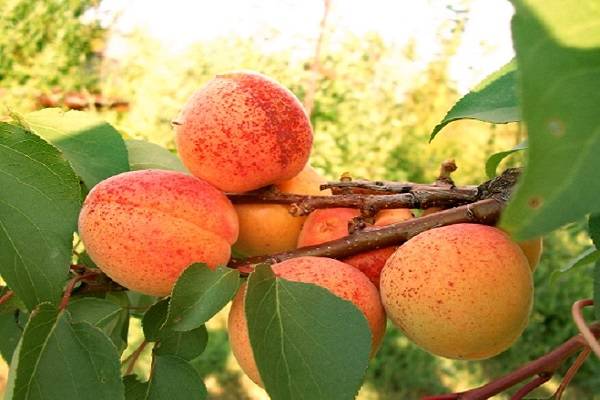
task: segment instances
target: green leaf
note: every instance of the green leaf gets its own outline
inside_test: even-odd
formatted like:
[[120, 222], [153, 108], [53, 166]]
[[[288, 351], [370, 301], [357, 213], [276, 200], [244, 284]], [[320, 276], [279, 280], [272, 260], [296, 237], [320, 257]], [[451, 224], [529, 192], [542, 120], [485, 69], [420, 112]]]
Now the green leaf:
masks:
[[123, 314], [128, 314], [126, 309], [123, 308], [111, 301], [99, 298], [91, 297], [85, 297], [72, 300], [66, 309], [70, 312], [73, 323], [82, 322], [86, 322], [102, 330], [113, 342], [117, 349], [122, 349], [124, 346], [124, 342], [121, 336], [121, 332], [123, 327]]
[[191, 361], [201, 355], [206, 348], [208, 341], [208, 333], [205, 326], [204, 325], [193, 330], [184, 332], [180, 332], [168, 330], [164, 330], [161, 334], [158, 342], [153, 350], [155, 355], [172, 355], [177, 356], [187, 361]]
[[156, 169], [171, 170], [189, 173], [181, 161], [177, 156], [166, 149], [156, 144], [141, 140], [125, 140], [129, 156], [130, 170]]
[[[519, 68], [523, 117], [527, 127], [529, 147], [527, 165], [518, 187], [502, 216], [501, 226], [520, 240], [542, 235], [591, 212], [600, 211], [600, 183], [595, 172], [600, 169], [600, 114], [597, 109], [600, 102], [600, 48], [581, 49], [585, 43], [600, 43], [600, 31], [597, 27], [597, 22], [600, 18], [600, 9], [587, 1], [588, 13], [582, 14], [578, 3], [578, 7], [566, 7], [564, 2], [557, 0], [534, 0], [522, 1], [514, 0], [516, 12], [512, 22], [513, 35]], [[568, 37], [570, 47], [566, 47], [558, 38]], [[562, 25], [555, 25], [556, 20], [560, 20]]]
[[516, 64], [514, 60], [489, 76], [474, 89], [458, 101], [450, 110], [443, 119], [434, 129], [430, 137], [430, 141], [434, 139], [441, 129], [451, 122], [462, 119], [474, 119], [494, 123], [504, 123], [520, 121], [520, 115], [519, 102], [517, 88], [517, 79]]
[[[0, 314], [13, 313], [18, 309], [22, 309], [26, 307], [24, 305], [14, 293], [9, 299], [4, 301], [0, 306]], [[0, 287], [0, 298], [11, 290], [7, 287]]]
[[146, 400], [201, 400], [207, 398], [207, 391], [200, 377], [194, 368], [186, 361], [174, 356], [155, 356], [153, 366], [153, 373], [148, 386]]
[[204, 264], [197, 263], [189, 266], [178, 279], [173, 289], [168, 313], [168, 317], [165, 325], [177, 331], [185, 331], [194, 329], [201, 326], [219, 311], [231, 300], [238, 290], [240, 283], [239, 271], [225, 267], [218, 267], [213, 271]]
[[593, 248], [589, 248], [571, 260], [569, 262], [566, 266], [560, 268], [559, 272], [564, 272], [568, 271], [572, 269], [591, 264], [595, 262], [600, 259], [600, 250]]
[[588, 229], [589, 235], [596, 248], [600, 250], [600, 214], [593, 214], [589, 216], [588, 223]]
[[168, 300], [164, 299], [152, 306], [145, 314], [142, 322], [144, 333], [146, 340], [157, 342], [153, 350], [155, 355], [175, 355], [186, 360], [192, 360], [200, 355], [206, 347], [208, 339], [208, 334], [204, 325], [190, 331], [180, 332], [175, 331], [167, 327], [163, 327], [167, 317], [168, 305]]
[[61, 295], [64, 284], [67, 278], [72, 251], [72, 242], [81, 203], [81, 192], [78, 179], [69, 165], [62, 157], [58, 150], [35, 135], [20, 128], [6, 123], [0, 123], [0, 273], [9, 286], [30, 310], [43, 301], [57, 302]]
[[68, 312], [60, 312], [48, 303], [43, 303], [32, 315], [26, 327], [18, 349], [13, 358], [13, 367], [10, 371], [8, 400], [34, 399], [59, 400], [75, 398], [79, 400], [124, 399], [124, 390], [120, 375], [119, 357], [113, 344], [100, 330], [85, 322], [73, 323], [69, 321]]
[[506, 151], [499, 152], [491, 155], [486, 162], [485, 168], [488, 178], [493, 179], [497, 174], [497, 170], [498, 166], [502, 160], [516, 152], [527, 149], [527, 141], [523, 141], [523, 142], [514, 147], [513, 149]]
[[12, 358], [13, 353], [17, 345], [22, 333], [22, 329], [19, 325], [19, 315], [11, 314], [2, 314], [0, 317], [0, 354], [5, 360], [10, 361]]
[[600, 260], [596, 262], [594, 270], [594, 280], [593, 293], [595, 320], [600, 320]]
[[145, 400], [148, 390], [148, 382], [143, 382], [139, 381], [136, 375], [128, 375], [123, 378], [123, 382], [125, 387], [125, 400]]
[[125, 292], [128, 298], [131, 310], [132, 315], [141, 317], [147, 310], [151, 306], [157, 301], [158, 297], [143, 294], [133, 291], [129, 290]]
[[325, 289], [311, 284], [287, 281], [276, 277], [268, 265], [260, 265], [249, 277], [245, 302], [245, 310], [253, 352], [262, 380], [269, 395], [274, 399], [350, 399], [355, 397], [360, 387], [367, 367], [371, 343], [371, 333], [365, 317], [352, 303], [341, 299]]
[[142, 321], [142, 325], [145, 338], [149, 341], [156, 341], [159, 339], [160, 331], [166, 320], [169, 302], [168, 298], [158, 302], [148, 309], [144, 315]]
[[200, 377], [191, 365], [184, 360], [171, 356], [155, 356], [153, 366], [152, 376], [148, 382], [140, 382], [135, 375], [129, 375], [123, 378], [125, 389], [125, 396], [126, 400], [199, 400], [206, 399], [207, 395], [207, 391]]
[[99, 182], [109, 177], [129, 170], [128, 156], [126, 147], [120, 133], [109, 124], [90, 113], [72, 110], [65, 113], [57, 108], [49, 108], [23, 115], [18, 119], [35, 133], [56, 146], [61, 150], [76, 172], [82, 179], [88, 189], [90, 189]]

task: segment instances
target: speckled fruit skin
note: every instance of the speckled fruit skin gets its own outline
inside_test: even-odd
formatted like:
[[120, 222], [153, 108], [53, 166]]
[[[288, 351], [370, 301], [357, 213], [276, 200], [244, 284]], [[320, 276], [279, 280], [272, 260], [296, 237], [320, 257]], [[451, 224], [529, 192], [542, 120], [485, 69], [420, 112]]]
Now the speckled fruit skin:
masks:
[[223, 191], [234, 192], [244, 192], [289, 179], [298, 174], [307, 162], [312, 144], [312, 129], [308, 118], [301, 104], [292, 92], [268, 77], [253, 72], [233, 72], [215, 77], [189, 99], [180, 116], [174, 121], [177, 147], [182, 161], [192, 174], [207, 181]]
[[155, 170], [144, 170], [123, 173], [104, 180], [93, 188], [87, 196], [79, 217], [79, 233], [89, 255], [102, 271], [118, 283], [130, 289], [151, 295], [160, 296], [168, 295], [181, 272], [192, 262], [203, 262], [212, 267], [229, 261], [231, 244], [237, 239], [238, 231], [237, 216], [231, 203], [223, 193], [202, 180], [179, 172]]
[[539, 263], [543, 249], [543, 241], [542, 237], [537, 237], [539, 238], [535, 238], [517, 243], [523, 252], [527, 259], [531, 268], [532, 272], [536, 269]]
[[[372, 337], [372, 345], [371, 356], [375, 355], [385, 331], [386, 317], [376, 289], [366, 276], [356, 269], [342, 262], [333, 259], [320, 257], [299, 257], [276, 264], [272, 266], [274, 272], [277, 276], [291, 281], [309, 283], [324, 287], [340, 298], [350, 301], [363, 312], [371, 329]], [[228, 320], [228, 329], [230, 342], [233, 353], [243, 371], [256, 383], [262, 387], [262, 383], [256, 365], [249, 340], [247, 324], [244, 311], [244, 304], [245, 284], [240, 289], [233, 301]]]
[[[238, 240], [234, 246], [236, 250], [247, 256], [254, 256], [278, 253], [295, 249], [299, 234], [306, 217], [295, 217], [290, 214], [287, 206], [271, 204], [236, 204], [235, 208], [238, 215], [240, 230]], [[297, 176], [276, 185], [280, 192], [310, 195], [330, 195], [330, 190], [323, 191], [319, 190], [320, 185], [326, 182], [311, 166], [307, 165]]]
[[[316, 210], [309, 215], [300, 233], [298, 240], [298, 247], [310, 246], [338, 239], [348, 235], [348, 223], [351, 219], [360, 215], [360, 210], [349, 208], [331, 208]], [[359, 254], [346, 258], [342, 261], [351, 265], [363, 272], [378, 289], [379, 287], [380, 273], [387, 260], [394, 252], [397, 247], [387, 247]], [[408, 209], [390, 209], [380, 211], [376, 216], [373, 226], [383, 226], [413, 218], [412, 212]]]
[[433, 354], [449, 358], [471, 360], [490, 358], [507, 349], [520, 335], [527, 324], [532, 304], [533, 289], [532, 276], [527, 260], [517, 245], [501, 230], [488, 226], [473, 224], [457, 224], [426, 231], [407, 241], [389, 258], [382, 272], [380, 289], [382, 300], [389, 318], [415, 343]]

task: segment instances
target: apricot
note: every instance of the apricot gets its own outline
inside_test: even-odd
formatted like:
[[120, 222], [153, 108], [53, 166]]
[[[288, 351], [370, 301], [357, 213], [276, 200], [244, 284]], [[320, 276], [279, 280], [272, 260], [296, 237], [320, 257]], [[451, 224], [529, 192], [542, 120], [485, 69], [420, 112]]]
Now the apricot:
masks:
[[532, 272], [536, 269], [539, 263], [543, 249], [543, 241], [542, 237], [538, 237], [529, 240], [518, 242], [517, 243], [523, 252], [527, 259]]
[[[276, 276], [290, 281], [310, 283], [323, 287], [339, 297], [352, 302], [364, 315], [370, 327], [372, 340], [371, 356], [375, 355], [385, 331], [386, 319], [377, 290], [364, 274], [349, 265], [337, 260], [321, 257], [298, 257], [273, 265], [272, 268]], [[228, 319], [228, 329], [231, 348], [234, 355], [243, 371], [256, 383], [262, 387], [261, 379], [256, 365], [249, 339], [247, 324], [244, 308], [245, 283], [233, 300]]]
[[[284, 205], [270, 204], [236, 204], [235, 208], [239, 218], [239, 237], [234, 247], [246, 256], [251, 256], [277, 253], [291, 250], [295, 248], [301, 228], [306, 218], [293, 216], [288, 212], [289, 207]], [[329, 195], [331, 191], [320, 191], [320, 185], [326, 182], [309, 164], [296, 176], [289, 180], [280, 183], [276, 185], [280, 192], [310, 195]]]
[[[351, 219], [360, 215], [360, 210], [349, 208], [330, 208], [313, 211], [308, 217], [300, 233], [298, 240], [298, 247], [310, 246], [338, 239], [349, 235], [348, 224]], [[342, 261], [351, 265], [363, 272], [378, 289], [379, 287], [380, 273], [386, 261], [394, 252], [397, 247], [391, 246], [362, 253], [346, 258]], [[408, 209], [387, 209], [379, 211], [375, 218], [374, 226], [383, 226], [413, 218], [412, 212]]]
[[237, 215], [228, 198], [221, 192], [202, 180], [180, 172], [156, 170], [143, 170], [119, 174], [102, 181], [91, 190], [85, 201], [79, 217], [79, 234], [89, 255], [101, 270], [118, 283], [130, 289], [151, 295], [160, 296], [168, 295], [181, 272], [193, 262], [203, 262], [212, 267], [226, 263], [230, 256], [230, 246], [237, 239], [238, 233]]
[[507, 349], [521, 334], [527, 324], [532, 304], [533, 289], [532, 276], [527, 260], [517, 245], [501, 230], [488, 226], [473, 224], [457, 224], [428, 230], [414, 237], [401, 246], [388, 260], [381, 274], [381, 298], [390, 319], [415, 343], [431, 353], [448, 358], [472, 360], [489, 358]]
[[290, 179], [299, 173], [307, 162], [312, 144], [312, 130], [309, 119], [299, 101], [292, 92], [268, 77], [252, 72], [234, 72], [217, 76], [191, 96], [178, 118], [174, 121], [177, 147], [182, 161], [192, 174], [205, 180], [223, 191], [244, 192]]

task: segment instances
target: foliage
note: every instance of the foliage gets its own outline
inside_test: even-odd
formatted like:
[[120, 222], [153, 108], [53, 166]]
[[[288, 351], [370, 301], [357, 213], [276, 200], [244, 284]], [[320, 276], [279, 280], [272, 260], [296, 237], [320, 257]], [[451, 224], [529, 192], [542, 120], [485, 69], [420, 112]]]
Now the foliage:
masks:
[[0, 84], [3, 89], [0, 93], [0, 99], [13, 109], [32, 105], [32, 100], [43, 92], [48, 92], [57, 87], [64, 92], [84, 88], [92, 91], [97, 88], [99, 81], [100, 52], [103, 46], [103, 38], [105, 31], [96, 20], [88, 23], [82, 21], [81, 16], [97, 4], [98, 0], [56, 0], [38, 1], [16, 0], [1, 0], [0, 5], [2, 12], [0, 19], [0, 74]]
[[[98, 114], [45, 110], [30, 114], [12, 114], [16, 121], [0, 124], [0, 274], [16, 297], [0, 307], [0, 353], [12, 363], [7, 399], [104, 398], [118, 399], [205, 398], [208, 394], [202, 379], [214, 371], [225, 376], [225, 353], [211, 343], [211, 336], [224, 346], [223, 332], [213, 332], [205, 327], [241, 287], [238, 271], [192, 264], [180, 277], [169, 299], [157, 299], [129, 293], [75, 294], [66, 308], [58, 306], [72, 260], [86, 260], [82, 248], [72, 241], [83, 192], [104, 178], [124, 171], [155, 167], [183, 170], [178, 158], [165, 148], [173, 148], [169, 122], [192, 91], [216, 71], [249, 67], [273, 76], [302, 97], [309, 74], [306, 62], [291, 63], [287, 52], [262, 53], [250, 42], [223, 39], [195, 46], [182, 60], [166, 60], [147, 37], [139, 34], [134, 54], [111, 70], [102, 86], [105, 91], [126, 95], [134, 106], [130, 113], [106, 112], [102, 115], [117, 127], [98, 119]], [[576, 332], [567, 307], [577, 297], [600, 297], [600, 267], [584, 257], [565, 269], [565, 261], [591, 244], [580, 221], [586, 215], [597, 210], [598, 183], [589, 178], [597, 167], [597, 88], [598, 36], [584, 21], [599, 17], [590, 0], [577, 9], [562, 10], [558, 1], [515, 1], [517, 12], [513, 25], [518, 71], [495, 74], [451, 108], [458, 94], [447, 81], [447, 64], [460, 40], [461, 21], [442, 47], [443, 56], [432, 60], [415, 84], [404, 87], [392, 61], [410, 62], [408, 52], [389, 47], [376, 35], [350, 39], [324, 57], [312, 121], [316, 131], [313, 163], [332, 177], [350, 169], [355, 176], [420, 181], [432, 180], [438, 160], [455, 154], [462, 169], [461, 179], [482, 180], [485, 155], [495, 153], [486, 166], [489, 175], [522, 139], [519, 126], [491, 128], [475, 122], [449, 122], [464, 118], [498, 122], [514, 121], [521, 114], [529, 133], [525, 177], [502, 223], [522, 237], [553, 231], [546, 239], [546, 256], [536, 274], [536, 304], [528, 330], [512, 349], [495, 358], [478, 364], [444, 361], [420, 351], [394, 328], [389, 328], [384, 346], [366, 373], [367, 386], [391, 396], [415, 397], [433, 392], [456, 389], [447, 376], [467, 376], [478, 384], [544, 353]], [[364, 318], [354, 306], [313, 285], [290, 282], [274, 276], [269, 266], [261, 266], [247, 279], [246, 310], [251, 341], [266, 388], [274, 398], [352, 398], [364, 378], [370, 342]], [[103, 31], [96, 23], [84, 24], [79, 18], [94, 2], [28, 2], [8, 0], [3, 3], [7, 16], [0, 20], [0, 32], [11, 30], [23, 40], [0, 39], [0, 80], [13, 96], [59, 85], [65, 89], [98, 87], [93, 44]], [[144, 339], [153, 359], [142, 377], [120, 373], [119, 360], [132, 353], [129, 324], [136, 326], [141, 315]], [[585, 398], [600, 388], [598, 364], [587, 363], [573, 382], [577, 395]], [[598, 216], [589, 219], [589, 234], [598, 245]], [[445, 128], [432, 147], [426, 147], [430, 131], [440, 119], [433, 135]], [[555, 231], [560, 225], [575, 221], [574, 225]]]

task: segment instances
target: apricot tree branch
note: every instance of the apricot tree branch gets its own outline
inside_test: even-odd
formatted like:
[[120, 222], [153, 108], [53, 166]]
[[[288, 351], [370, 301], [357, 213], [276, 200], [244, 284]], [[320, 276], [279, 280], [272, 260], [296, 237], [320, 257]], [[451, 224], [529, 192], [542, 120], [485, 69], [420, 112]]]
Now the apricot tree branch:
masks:
[[566, 372], [559, 386], [553, 396], [553, 400], [560, 400], [566, 388], [590, 354], [591, 350], [590, 348], [584, 348], [579, 354], [576, 359]]
[[590, 299], [580, 300], [574, 303], [572, 307], [572, 316], [576, 325], [581, 333], [584, 339], [585, 339], [593, 352], [600, 358], [600, 343], [596, 340], [597, 336], [594, 335], [585, 321], [583, 316], [582, 311], [584, 307], [594, 305], [594, 301]]
[[[468, 400], [474, 400], [487, 399], [510, 388], [511, 387], [532, 377], [536, 377], [529, 383], [522, 387], [519, 392], [524, 395], [543, 383], [548, 380], [547, 378], [552, 376], [568, 358], [582, 350], [588, 348], [587, 340], [580, 334], [574, 336], [550, 352], [495, 380], [477, 388], [458, 393], [429, 396], [423, 398], [422, 400], [449, 400], [453, 399]], [[594, 337], [600, 337], [600, 322], [589, 326], [590, 331]]]
[[[470, 186], [458, 187], [436, 184], [425, 185], [408, 183], [399, 183], [376, 181], [342, 181], [335, 184], [338, 188], [343, 187], [347, 189], [358, 188], [361, 193], [348, 193], [329, 196], [314, 196], [282, 193], [272, 187], [258, 191], [236, 194], [227, 194], [233, 203], [269, 203], [290, 205], [290, 213], [297, 216], [306, 215], [317, 209], [323, 208], [344, 207], [360, 209], [363, 216], [372, 216], [381, 209], [396, 208], [426, 208], [433, 207], [450, 208], [501, 195], [502, 200], [507, 200], [510, 193], [519, 175], [519, 169], [508, 169], [502, 175], [479, 186]], [[333, 184], [321, 185], [322, 188], [334, 188]], [[363, 192], [366, 187], [368, 193]]]
[[252, 257], [233, 261], [228, 265], [235, 268], [250, 267], [262, 263], [276, 263], [292, 258], [303, 256], [319, 256], [335, 258], [343, 258], [370, 250], [400, 244], [420, 233], [433, 228], [459, 223], [476, 223], [490, 225], [494, 225], [497, 220], [504, 205], [503, 201], [490, 198], [470, 204], [446, 210], [426, 216], [408, 220], [398, 223], [371, 229], [366, 229], [356, 234], [332, 241], [313, 246], [309, 246], [290, 251], [272, 255]]
[[521, 400], [528, 394], [532, 391], [545, 383], [551, 379], [552, 375], [551, 373], [542, 372], [537, 376], [521, 387], [511, 398], [511, 400]]

